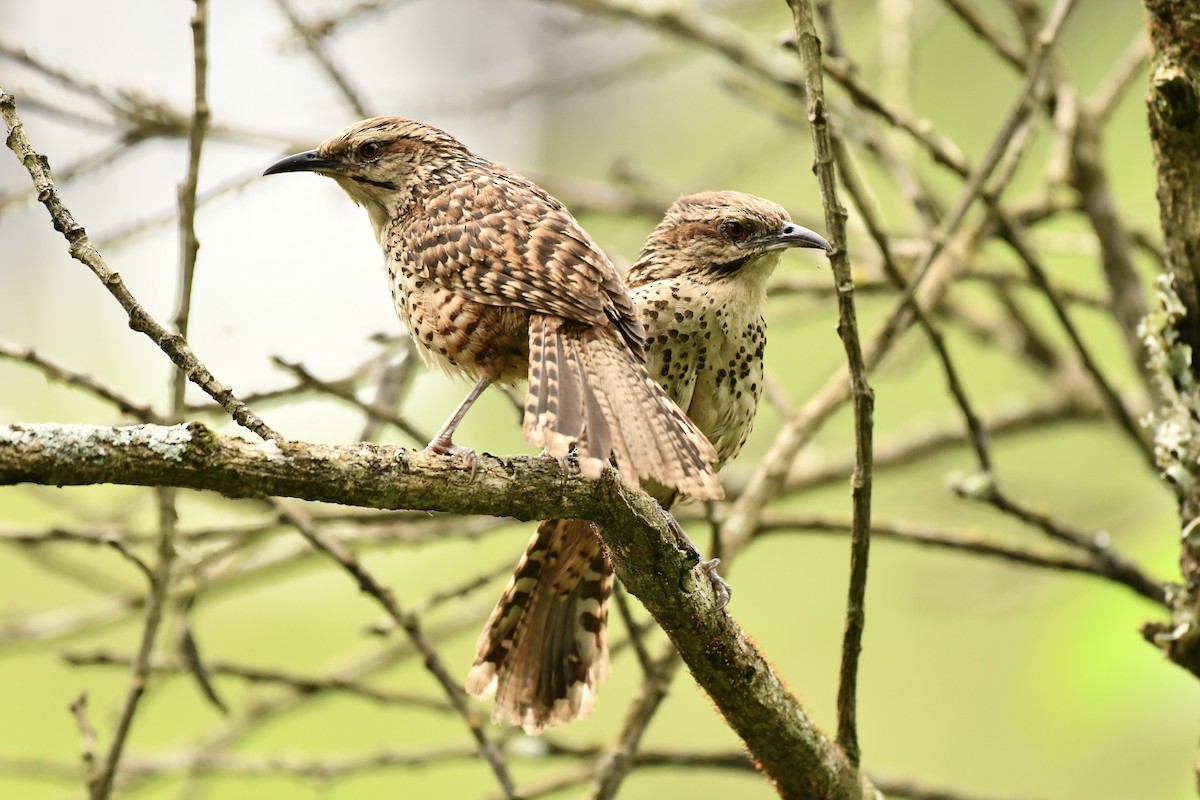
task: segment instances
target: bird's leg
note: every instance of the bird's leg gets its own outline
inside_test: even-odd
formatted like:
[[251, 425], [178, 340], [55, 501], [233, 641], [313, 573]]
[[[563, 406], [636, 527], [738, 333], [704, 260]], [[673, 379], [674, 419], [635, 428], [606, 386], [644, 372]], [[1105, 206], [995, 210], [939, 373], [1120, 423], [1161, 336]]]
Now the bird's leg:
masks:
[[668, 524], [668, 528], [675, 541], [675, 546], [682, 552], [689, 563], [694, 566], [701, 561], [699, 550], [691, 540], [673, 514], [664, 509], [663, 512]]
[[434, 437], [425, 448], [425, 452], [430, 452], [442, 455], [456, 454], [463, 458], [464, 464], [470, 465], [473, 479], [477, 466], [477, 461], [474, 450], [468, 447], [454, 444], [452, 440], [453, 434], [469, 409], [491, 382], [490, 378], [482, 377], [477, 382]]
[[711, 583], [716, 599], [718, 609], [724, 608], [730, 601], [732, 592], [731, 587], [716, 571], [721, 559], [716, 558], [705, 560], [701, 559], [699, 552], [673, 514], [665, 510], [663, 512], [667, 520], [669, 529], [675, 541], [676, 546], [693, 566], [698, 566], [705, 574]]

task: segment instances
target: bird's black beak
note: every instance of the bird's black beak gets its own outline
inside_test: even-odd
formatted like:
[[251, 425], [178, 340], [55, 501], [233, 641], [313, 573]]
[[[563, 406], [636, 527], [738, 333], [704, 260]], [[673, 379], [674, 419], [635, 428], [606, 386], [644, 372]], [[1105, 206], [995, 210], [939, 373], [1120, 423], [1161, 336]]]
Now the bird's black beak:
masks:
[[832, 252], [834, 248], [825, 238], [813, 231], [793, 223], [788, 223], [777, 233], [769, 235], [764, 243], [771, 249], [796, 248], [813, 248]]
[[263, 174], [268, 175], [283, 173], [308, 171], [312, 172], [325, 173], [337, 170], [340, 166], [340, 162], [320, 156], [316, 149], [291, 155], [277, 162], [266, 169]]

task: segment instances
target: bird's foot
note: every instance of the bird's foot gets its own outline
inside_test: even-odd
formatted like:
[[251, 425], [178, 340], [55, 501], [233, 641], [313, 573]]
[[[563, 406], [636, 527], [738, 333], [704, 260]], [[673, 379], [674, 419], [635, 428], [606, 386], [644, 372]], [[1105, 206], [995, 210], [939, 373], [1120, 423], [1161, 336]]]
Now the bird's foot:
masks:
[[474, 482], [478, 469], [478, 458], [476, 453], [472, 448], [452, 443], [451, 436], [446, 436], [439, 434], [424, 448], [424, 452], [440, 455], [455, 455], [460, 458], [462, 467], [470, 471], [470, 480]]
[[711, 584], [716, 597], [717, 609], [723, 609], [731, 600], [732, 590], [729, 584], [718, 574], [717, 569], [720, 563], [720, 558], [699, 561], [698, 567], [705, 573]]
[[675, 545], [684, 555], [691, 567], [698, 567], [705, 575], [711, 583], [716, 599], [718, 609], [722, 609], [729, 603], [732, 593], [730, 585], [718, 574], [717, 568], [720, 563], [719, 557], [708, 560], [702, 559], [699, 552], [682, 527], [671, 513], [664, 511], [668, 522], [668, 526], [675, 540]]

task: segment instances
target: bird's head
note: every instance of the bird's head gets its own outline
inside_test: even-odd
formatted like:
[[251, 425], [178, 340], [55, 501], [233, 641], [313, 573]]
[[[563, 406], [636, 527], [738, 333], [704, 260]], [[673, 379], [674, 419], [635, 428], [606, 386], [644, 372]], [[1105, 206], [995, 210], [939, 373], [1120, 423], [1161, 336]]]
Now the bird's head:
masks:
[[820, 235], [793, 222], [782, 207], [756, 196], [732, 191], [718, 191], [683, 196], [676, 200], [646, 242], [642, 252], [625, 280], [631, 287], [652, 281], [686, 275], [702, 282], [753, 281], [764, 285], [782, 250], [789, 248], [814, 248], [832, 252], [832, 246]]
[[328, 138], [318, 148], [286, 157], [268, 168], [263, 175], [303, 171], [314, 172], [333, 178], [356, 203], [366, 208], [378, 233], [383, 223], [396, 217], [416, 193], [439, 173], [460, 167], [473, 156], [461, 142], [436, 127], [402, 117], [377, 117], [355, 123]]

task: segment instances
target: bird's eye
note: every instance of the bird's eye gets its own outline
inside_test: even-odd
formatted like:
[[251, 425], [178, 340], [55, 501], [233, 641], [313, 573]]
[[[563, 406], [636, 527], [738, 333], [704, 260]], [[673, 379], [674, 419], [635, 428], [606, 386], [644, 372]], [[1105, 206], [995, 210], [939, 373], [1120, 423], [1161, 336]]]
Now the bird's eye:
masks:
[[376, 159], [381, 155], [383, 148], [381, 144], [377, 141], [368, 141], [358, 146], [358, 154], [362, 159], [370, 161]]
[[721, 230], [726, 237], [735, 242], [740, 241], [746, 237], [747, 233], [747, 228], [743, 223], [736, 220], [727, 220], [722, 223]]

